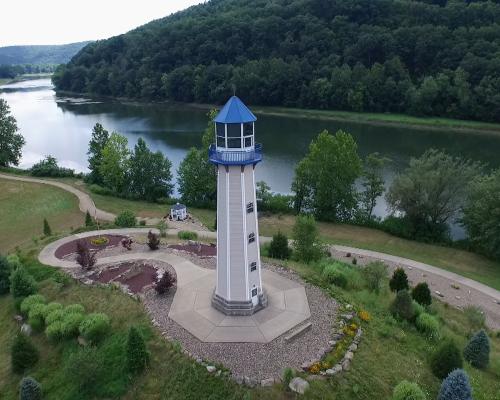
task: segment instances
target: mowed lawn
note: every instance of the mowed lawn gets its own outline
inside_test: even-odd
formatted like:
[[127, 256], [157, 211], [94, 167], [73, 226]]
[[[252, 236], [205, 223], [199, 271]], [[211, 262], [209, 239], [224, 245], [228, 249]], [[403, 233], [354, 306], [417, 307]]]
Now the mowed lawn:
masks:
[[73, 195], [60, 189], [46, 185], [12, 181], [0, 179], [0, 253], [5, 253], [14, 250], [16, 246], [21, 246], [43, 235], [43, 218], [47, 219], [54, 233], [65, 231], [81, 226], [84, 221], [84, 215], [79, 211], [77, 198]]
[[[448, 270], [481, 282], [500, 291], [500, 263], [479, 255], [469, 252], [452, 248], [417, 242], [396, 237], [379, 230], [357, 226], [318, 222], [321, 235], [326, 242], [344, 245], [382, 252], [415, 260]], [[260, 235], [271, 236], [279, 231], [291, 236], [295, 220], [295, 216], [264, 216], [259, 221]]]

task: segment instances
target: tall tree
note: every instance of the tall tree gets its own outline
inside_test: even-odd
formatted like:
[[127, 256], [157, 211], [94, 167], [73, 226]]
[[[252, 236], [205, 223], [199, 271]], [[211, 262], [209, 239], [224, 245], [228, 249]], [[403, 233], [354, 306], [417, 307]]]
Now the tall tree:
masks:
[[128, 192], [133, 196], [152, 201], [162, 197], [170, 197], [173, 192], [172, 176], [171, 169], [172, 163], [159, 151], [154, 153], [149, 149], [143, 139], [140, 137], [129, 160], [128, 183]]
[[377, 153], [372, 153], [367, 156], [364, 162], [361, 184], [362, 183], [364, 190], [360, 195], [360, 199], [362, 207], [363, 216], [368, 220], [372, 218], [372, 214], [378, 198], [384, 193], [384, 180], [382, 174], [383, 167], [388, 162], [387, 158], [382, 157]]
[[90, 182], [98, 184], [103, 184], [103, 179], [99, 169], [102, 162], [103, 157], [102, 153], [104, 148], [109, 140], [109, 135], [108, 131], [104, 129], [100, 123], [96, 123], [93, 129], [92, 133], [92, 137], [89, 143], [89, 148], [87, 153], [89, 157], [88, 158], [89, 168], [90, 172], [89, 177]]
[[125, 189], [126, 176], [129, 165], [130, 152], [127, 146], [128, 142], [127, 138], [115, 132], [113, 132], [102, 151], [102, 159], [99, 165], [99, 173], [102, 177], [103, 183], [112, 190], [117, 193], [123, 193]]
[[354, 185], [362, 170], [362, 164], [357, 152], [357, 144], [351, 135], [339, 130], [334, 136], [324, 130], [316, 139], [311, 142], [308, 153], [304, 159], [300, 161], [296, 169], [296, 175], [292, 184], [292, 189], [295, 193], [296, 202], [298, 206], [298, 211], [313, 211], [317, 219], [332, 221], [347, 221], [352, 217], [357, 205], [357, 197]]
[[25, 144], [25, 140], [22, 135], [17, 133], [18, 129], [16, 120], [10, 113], [10, 108], [6, 100], [0, 99], [0, 167], [6, 167], [10, 165], [18, 165], [22, 154], [22, 148]]

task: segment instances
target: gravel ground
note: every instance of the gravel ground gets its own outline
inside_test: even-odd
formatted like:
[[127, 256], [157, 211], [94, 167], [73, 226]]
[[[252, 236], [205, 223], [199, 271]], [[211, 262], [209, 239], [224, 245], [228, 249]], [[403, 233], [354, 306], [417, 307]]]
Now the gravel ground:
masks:
[[[500, 330], [500, 305], [492, 298], [474, 289], [467, 286], [463, 286], [448, 279], [429, 272], [423, 272], [415, 268], [402, 264], [398, 264], [383, 260], [391, 272], [398, 267], [403, 268], [408, 276], [408, 279], [411, 285], [415, 285], [421, 282], [427, 282], [434, 298], [447, 303], [459, 309], [464, 309], [466, 306], [473, 305], [480, 307], [485, 313], [487, 326], [494, 330]], [[379, 259], [370, 257], [353, 255], [350, 257], [346, 257], [346, 253], [331, 249], [332, 257], [344, 262], [351, 263], [353, 258], [356, 257], [358, 261], [358, 265], [362, 266]], [[457, 286], [458, 288], [452, 287], [452, 284]]]

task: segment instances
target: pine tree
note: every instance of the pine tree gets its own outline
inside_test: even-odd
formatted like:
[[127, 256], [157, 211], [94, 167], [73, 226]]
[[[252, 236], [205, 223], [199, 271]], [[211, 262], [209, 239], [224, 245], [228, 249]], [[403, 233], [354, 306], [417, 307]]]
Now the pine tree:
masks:
[[469, 381], [469, 379], [465, 371], [461, 369], [456, 369], [449, 374], [443, 381], [439, 392], [437, 400], [472, 400], [472, 390]]
[[396, 296], [391, 306], [391, 312], [396, 318], [408, 320], [413, 320], [415, 313], [410, 295], [407, 290], [402, 290], [397, 292]]
[[290, 249], [288, 245], [288, 237], [279, 231], [278, 233], [274, 235], [270, 244], [269, 251], [269, 256], [273, 258], [280, 259], [288, 259], [290, 256]]
[[415, 301], [424, 306], [428, 306], [432, 303], [432, 299], [430, 290], [426, 282], [421, 282], [414, 287], [412, 291], [412, 296]]
[[19, 396], [20, 400], [42, 400], [42, 392], [40, 384], [32, 377], [24, 377], [20, 383], [20, 387], [19, 391], [21, 396]]
[[43, 231], [45, 236], [51, 236], [52, 234], [52, 232], [49, 224], [47, 220], [47, 219], [44, 218], [43, 223]]
[[127, 370], [132, 373], [139, 373], [143, 371], [147, 364], [149, 360], [149, 354], [147, 350], [146, 344], [143, 337], [137, 329], [136, 327], [131, 327], [128, 334], [127, 347], [126, 353], [127, 357]]
[[26, 369], [31, 367], [37, 363], [39, 358], [39, 354], [36, 348], [28, 337], [21, 333], [17, 335], [11, 348], [11, 360], [12, 370], [16, 373], [23, 373]]
[[409, 289], [409, 285], [407, 276], [403, 268], [397, 268], [394, 272], [392, 277], [390, 280], [389, 284], [391, 291], [396, 292], [400, 291], [401, 290], [407, 290]]
[[10, 285], [10, 281], [11, 267], [7, 259], [4, 257], [0, 255], [0, 296], [9, 292]]
[[464, 350], [464, 358], [473, 366], [480, 369], [484, 369], [488, 366], [489, 362], [490, 345], [488, 336], [484, 330], [479, 330], [470, 340], [466, 346]]
[[449, 340], [445, 340], [437, 349], [432, 355], [431, 360], [431, 370], [435, 376], [441, 379], [445, 378], [450, 372], [458, 368], [462, 368], [463, 362], [461, 354], [459, 349], [453, 341]]
[[87, 210], [85, 218], [85, 225], [86, 227], [90, 227], [94, 226], [94, 222], [88, 210]]
[[37, 293], [37, 285], [35, 280], [31, 274], [26, 270], [22, 267], [16, 269], [11, 273], [10, 278], [10, 291], [14, 298], [22, 298]]

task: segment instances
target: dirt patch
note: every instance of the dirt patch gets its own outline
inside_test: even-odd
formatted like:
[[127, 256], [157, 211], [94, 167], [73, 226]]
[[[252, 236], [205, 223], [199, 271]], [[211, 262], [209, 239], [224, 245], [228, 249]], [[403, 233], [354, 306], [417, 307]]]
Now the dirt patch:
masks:
[[[65, 259], [70, 256], [76, 253], [77, 249], [77, 242], [80, 240], [84, 240], [88, 243], [91, 250], [100, 250], [108, 248], [113, 247], [119, 246], [121, 241], [126, 236], [120, 235], [98, 235], [89, 237], [82, 239], [77, 239], [62, 245], [55, 251], [55, 257], [59, 259]], [[95, 239], [99, 237], [105, 237], [109, 240], [107, 244], [98, 246], [91, 243], [92, 239]]]
[[216, 256], [217, 252], [215, 245], [209, 245], [201, 243], [197, 244], [173, 245], [167, 246], [170, 248], [187, 252], [195, 255], [199, 257], [212, 257]]

